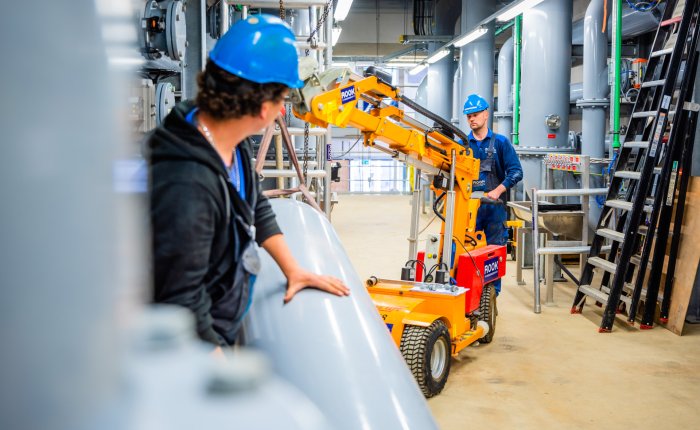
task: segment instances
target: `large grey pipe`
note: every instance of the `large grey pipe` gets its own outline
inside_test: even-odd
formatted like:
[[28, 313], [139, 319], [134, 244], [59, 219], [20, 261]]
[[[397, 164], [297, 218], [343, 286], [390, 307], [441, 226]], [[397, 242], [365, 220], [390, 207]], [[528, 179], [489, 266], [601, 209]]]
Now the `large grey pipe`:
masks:
[[453, 78], [452, 97], [452, 111], [451, 122], [458, 127], [460, 119], [463, 114], [463, 100], [461, 100], [461, 90], [462, 68], [462, 63], [458, 62]]
[[[476, 40], [461, 48], [461, 66], [462, 70], [461, 93], [461, 101], [463, 105], [468, 95], [475, 93], [487, 100], [490, 106], [489, 111], [490, 115], [488, 125], [491, 129], [494, 109], [493, 102], [494, 68], [494, 31], [495, 25], [494, 20], [485, 25], [489, 31]], [[497, 3], [493, 0], [463, 0], [461, 12], [461, 33], [465, 34], [475, 28], [482, 20], [495, 12]], [[460, 115], [460, 129], [469, 131], [465, 115]]]
[[[429, 66], [427, 76], [428, 82], [427, 109], [448, 121], [452, 118], [453, 80], [454, 63], [452, 52], [449, 55]], [[458, 14], [459, 2], [456, 0], [449, 0], [436, 3], [436, 18], [435, 35], [452, 35], [454, 31], [454, 27]], [[428, 46], [431, 54], [440, 49], [444, 45], [441, 43], [430, 43]]]
[[[610, 91], [607, 78], [607, 55], [608, 46], [606, 33], [601, 32], [602, 23], [604, 19], [604, 4], [606, 0], [591, 0], [586, 12], [584, 20], [584, 32], [583, 93], [583, 99], [577, 102], [577, 106], [583, 107], [582, 120], [582, 135], [581, 154], [596, 158], [603, 158], [605, 150], [606, 118], [606, 107], [610, 101], [606, 98]], [[594, 198], [591, 200], [588, 224], [594, 229], [597, 224], [601, 210]], [[593, 175], [591, 179], [591, 187], [598, 188], [601, 184], [600, 177]], [[593, 165], [592, 169], [598, 169], [592, 173], [600, 173], [600, 165]]]
[[303, 268], [335, 276], [343, 280], [352, 290], [350, 297], [338, 297], [314, 290], [302, 290], [288, 305], [283, 305], [286, 279], [269, 255], [263, 252], [263, 266], [256, 283], [252, 307], [245, 325], [246, 343], [265, 352], [277, 372], [300, 389], [320, 408], [336, 429], [437, 429], [426, 402], [361, 281], [354, 269], [329, 221], [307, 205], [289, 199], [278, 199], [271, 202], [280, 226], [293, 253]]
[[[450, 119], [452, 115], [452, 88], [453, 66], [453, 56], [450, 54], [435, 63], [429, 65], [427, 75], [427, 83], [428, 87], [427, 98], [427, 106], [429, 110], [445, 119]], [[431, 54], [440, 48], [441, 44], [435, 43], [429, 43], [429, 49]]]
[[[569, 85], [571, 65], [571, 32], [572, 2], [557, 0], [545, 0], [537, 6], [523, 13], [523, 28], [521, 106], [521, 118], [520, 141], [521, 161], [524, 172], [524, 186], [526, 191], [534, 187], [541, 188], [541, 155], [527, 155], [523, 153], [540, 154], [557, 151], [568, 146], [569, 116]], [[559, 127], [550, 128], [546, 123], [546, 117], [558, 118]]]
[[513, 126], [513, 118], [512, 105], [514, 61], [514, 47], [513, 38], [509, 37], [499, 51], [498, 60], [498, 112], [494, 115], [497, 119], [498, 129], [498, 133], [507, 136], [510, 140]]
[[[115, 194], [114, 159], [118, 152], [119, 120], [124, 112], [114, 109], [127, 99], [126, 86], [108, 66], [108, 57], [115, 65], [135, 61], [138, 55], [135, 26], [130, 14], [111, 14], [125, 8], [102, 2], [99, 12], [93, 0], [78, 0], [69, 8], [59, 2], [43, 2], [40, 14], [35, 3], [16, 2], [0, 16], [0, 48], [11, 61], [5, 62], [0, 87], [2, 112], [3, 154], [0, 158], [0, 265], [0, 284], [4, 287], [0, 306], [0, 382], [0, 429], [67, 429], [106, 428], [96, 424], [97, 416], [115, 405], [118, 393], [119, 327], [130, 315], [142, 280], [145, 244], [135, 238], [146, 237], [134, 227], [145, 215], [134, 213], [131, 198]], [[108, 52], [127, 53], [119, 58], [108, 56]], [[61, 58], [47, 67], [46, 58]], [[34, 24], [32, 32], [26, 32], [26, 22]], [[19, 45], [16, 36], [23, 33]]]

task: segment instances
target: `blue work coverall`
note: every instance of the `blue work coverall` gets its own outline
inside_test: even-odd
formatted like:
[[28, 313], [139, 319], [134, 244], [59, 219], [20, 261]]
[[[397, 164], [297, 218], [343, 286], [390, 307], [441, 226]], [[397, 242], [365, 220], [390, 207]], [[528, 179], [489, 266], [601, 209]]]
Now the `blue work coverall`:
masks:
[[[490, 128], [487, 135], [482, 141], [478, 141], [471, 132], [468, 137], [470, 149], [474, 152], [474, 157], [480, 159], [480, 170], [479, 179], [473, 182], [473, 190], [486, 193], [494, 189], [501, 184], [508, 190], [519, 182], [523, 177], [523, 172], [521, 164], [512, 144], [506, 136], [494, 133]], [[504, 205], [482, 204], [478, 210], [476, 227], [477, 231], [484, 231], [487, 243], [497, 245], [506, 245], [508, 236], [505, 224], [507, 220], [507, 212]], [[497, 294], [501, 291], [501, 282], [499, 278], [494, 284]], [[507, 191], [502, 194], [502, 200], [505, 196]]]

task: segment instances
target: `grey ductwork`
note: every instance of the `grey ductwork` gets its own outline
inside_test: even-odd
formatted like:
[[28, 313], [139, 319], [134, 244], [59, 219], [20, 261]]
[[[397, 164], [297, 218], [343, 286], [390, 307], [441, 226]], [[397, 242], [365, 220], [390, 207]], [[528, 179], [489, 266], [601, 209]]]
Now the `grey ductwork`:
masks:
[[278, 374], [296, 386], [317, 405], [338, 430], [367, 428], [386, 429], [437, 429], [426, 401], [357, 273], [354, 269], [329, 221], [320, 213], [305, 204], [290, 199], [273, 199], [271, 203], [281, 229], [284, 233], [292, 253], [304, 268], [340, 278], [351, 288], [351, 296], [337, 297], [312, 289], [300, 291], [289, 304], [283, 304], [287, 280], [277, 265], [266, 252], [261, 251], [262, 267], [255, 286], [252, 306], [244, 326], [246, 344], [264, 352], [270, 359]]
[[[492, 127], [493, 112], [494, 56], [494, 20], [486, 25], [488, 32], [476, 40], [461, 48], [461, 63], [462, 73], [460, 102], [463, 104], [469, 94], [477, 93], [487, 100], [490, 106], [489, 111], [490, 115], [488, 126]], [[495, 12], [496, 8], [496, 0], [463, 0], [461, 12], [461, 34], [464, 34], [476, 27], [482, 20]], [[463, 130], [469, 130], [465, 115], [459, 114], [459, 127]]]
[[[583, 92], [583, 98], [577, 102], [577, 106], [583, 108], [582, 119], [582, 133], [581, 154], [596, 158], [603, 158], [605, 150], [606, 118], [606, 108], [609, 103], [608, 95], [610, 90], [607, 78], [607, 68], [608, 46], [606, 34], [600, 31], [604, 18], [604, 0], [591, 0], [584, 19], [584, 33]], [[600, 209], [594, 198], [590, 201], [589, 224], [593, 229], [597, 224], [600, 214]], [[590, 185], [595, 188], [602, 185], [599, 176], [592, 175]], [[600, 169], [600, 165], [591, 165], [592, 173], [599, 173], [593, 169]]]
[[510, 140], [513, 126], [512, 112], [513, 106], [512, 94], [514, 65], [514, 49], [513, 38], [511, 37], [504, 43], [499, 52], [498, 59], [498, 111], [494, 115], [497, 120], [498, 128], [498, 133], [507, 136]]
[[[655, 30], [658, 26], [665, 6], [663, 3], [658, 7], [652, 11], [644, 12], [639, 12], [630, 8], [627, 4], [623, 3], [622, 12], [622, 32], [623, 38], [633, 37]], [[585, 22], [587, 18], [586, 17], [573, 23], [572, 28], [572, 45], [580, 45], [584, 44], [585, 34]], [[607, 30], [606, 32], [607, 36], [606, 40], [609, 41], [612, 23], [608, 20]], [[598, 32], [602, 27], [602, 22], [599, 23]]]
[[519, 151], [524, 173], [524, 189], [529, 192], [531, 187], [541, 187], [541, 155], [548, 152], [559, 152], [566, 151], [568, 147], [569, 115], [569, 83], [571, 64], [571, 30], [572, 2], [557, 0], [546, 0], [523, 14], [523, 28], [521, 104], [521, 122]]

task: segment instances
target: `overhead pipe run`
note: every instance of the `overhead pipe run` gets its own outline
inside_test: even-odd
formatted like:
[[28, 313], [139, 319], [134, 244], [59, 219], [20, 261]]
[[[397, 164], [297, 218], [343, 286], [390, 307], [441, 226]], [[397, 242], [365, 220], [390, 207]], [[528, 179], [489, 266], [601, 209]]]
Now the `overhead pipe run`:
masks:
[[[627, 4], [623, 4], [621, 9], [622, 29], [622, 36], [625, 38], [635, 37], [656, 30], [661, 19], [663, 4], [653, 11], [641, 12], [630, 8]], [[572, 45], [584, 45], [584, 29], [586, 17], [573, 23], [572, 28]], [[608, 21], [605, 38], [608, 42], [612, 41], [611, 37], [612, 29], [615, 23], [612, 21]]]

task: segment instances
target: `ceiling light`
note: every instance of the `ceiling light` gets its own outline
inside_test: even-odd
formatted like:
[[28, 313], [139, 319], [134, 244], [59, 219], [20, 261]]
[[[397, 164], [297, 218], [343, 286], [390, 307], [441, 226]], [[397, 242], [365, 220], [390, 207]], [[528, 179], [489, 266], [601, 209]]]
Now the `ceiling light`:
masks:
[[523, 13], [525, 11], [537, 5], [544, 0], [521, 0], [518, 2], [516, 2], [505, 8], [504, 7], [504, 11], [497, 16], [496, 20], [503, 22], [508, 21]]
[[350, 67], [350, 63], [348, 62], [333, 62], [331, 66], [333, 67], [344, 68], [348, 68]]
[[334, 26], [332, 29], [332, 46], [335, 46], [339, 38], [342, 31], [342, 28], [337, 26]]
[[440, 60], [445, 57], [450, 53], [449, 49], [443, 49], [433, 53], [430, 57], [426, 60], [428, 64], [432, 64]]
[[480, 26], [470, 32], [464, 36], [458, 39], [454, 43], [454, 47], [461, 47], [467, 44], [472, 42], [488, 32], [488, 30], [486, 27]]
[[409, 62], [389, 62], [391, 63], [387, 63], [383, 64], [383, 67], [387, 67], [392, 68], [392, 67], [397, 68], [404, 68], [413, 67], [417, 65], [417, 63]]
[[349, 12], [350, 8], [352, 4], [352, 0], [338, 0], [334, 13], [334, 19], [337, 21], [343, 21], [347, 16]]
[[420, 63], [422, 64], [419, 64], [415, 67], [409, 71], [410, 76], [411, 75], [415, 75], [419, 73], [423, 70], [428, 67], [428, 64], [424, 63]]

